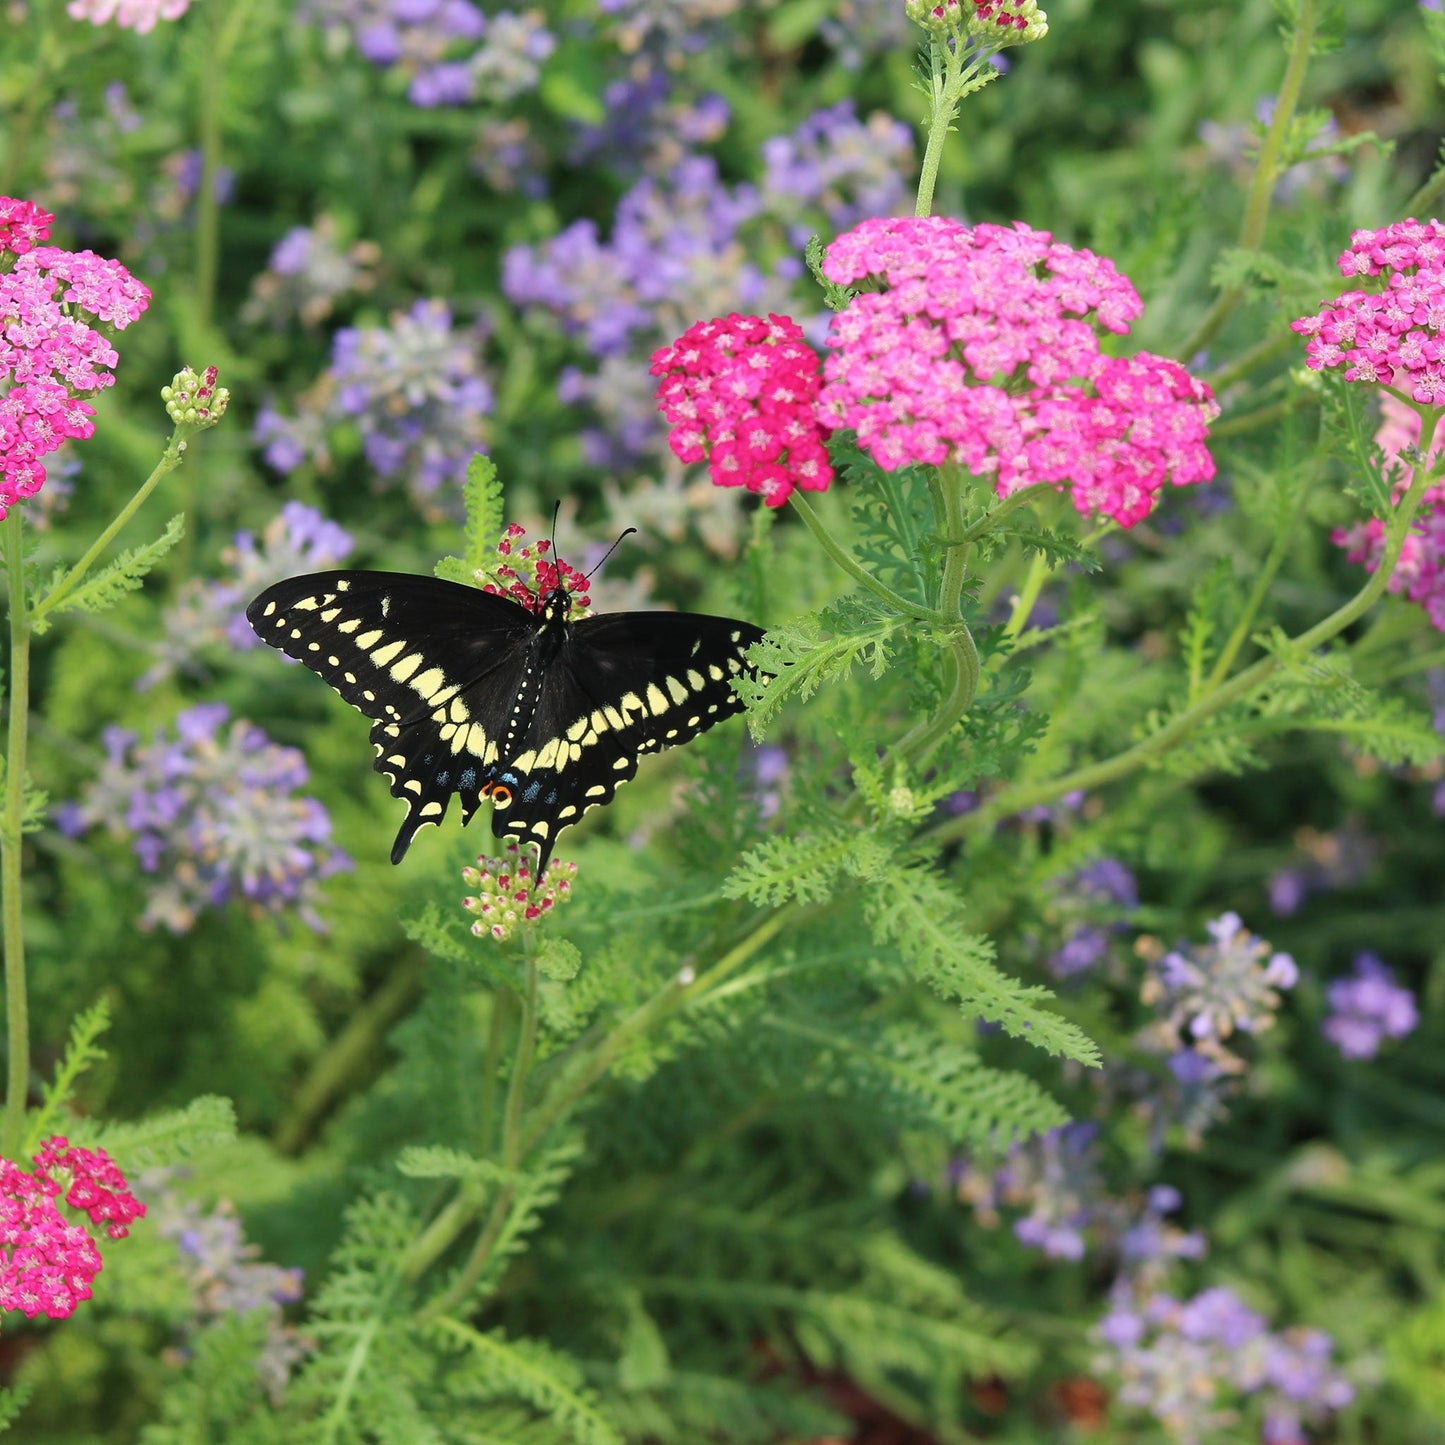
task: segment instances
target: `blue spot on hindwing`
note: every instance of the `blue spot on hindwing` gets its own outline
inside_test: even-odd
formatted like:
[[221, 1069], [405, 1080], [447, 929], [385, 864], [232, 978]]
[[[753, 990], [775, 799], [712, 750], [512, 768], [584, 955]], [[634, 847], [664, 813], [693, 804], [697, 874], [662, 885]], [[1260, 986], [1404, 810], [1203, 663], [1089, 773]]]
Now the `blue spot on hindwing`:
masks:
[[443, 789], [448, 788], [450, 773], [444, 770], [438, 773], [434, 779], [436, 787]]
[[523, 801], [530, 804], [535, 801], [541, 791], [542, 784], [538, 781], [533, 781], [527, 786], [522, 795]]
[[462, 772], [458, 781], [458, 786], [461, 790], [470, 791], [476, 789], [477, 779], [476, 769], [468, 767]]

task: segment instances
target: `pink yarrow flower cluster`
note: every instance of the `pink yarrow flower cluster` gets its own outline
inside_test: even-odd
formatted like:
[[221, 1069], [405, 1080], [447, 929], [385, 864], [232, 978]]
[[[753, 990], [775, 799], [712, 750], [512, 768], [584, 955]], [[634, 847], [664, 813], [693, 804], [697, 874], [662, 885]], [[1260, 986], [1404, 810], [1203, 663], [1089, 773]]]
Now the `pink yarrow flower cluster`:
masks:
[[551, 542], [547, 539], [518, 546], [527, 533], [520, 524], [511, 523], [496, 546], [500, 561], [482, 574], [487, 579], [481, 590], [492, 594], [509, 597], [534, 612], [541, 612], [548, 595], [560, 586], [570, 592], [569, 621], [586, 616], [592, 602], [587, 591], [588, 578], [563, 560], [550, 558]]
[[118, 27], [134, 29], [140, 35], [152, 30], [159, 20], [173, 21], [185, 15], [191, 0], [72, 0], [67, 6], [67, 13], [72, 19], [88, 21], [97, 26], [113, 21]]
[[1032, 485], [1067, 486], [1080, 514], [1109, 516], [1127, 528], [1149, 514], [1165, 482], [1181, 485], [1207, 480], [1215, 474], [1205, 435], [1218, 410], [1209, 388], [1174, 361], [1144, 353], [1117, 359], [1100, 351], [1100, 331], [1123, 335], [1143, 309], [1138, 293], [1107, 259], [1062, 244], [1024, 225], [968, 227], [945, 217], [868, 219], [829, 246], [823, 272], [834, 284], [864, 288], [831, 323], [819, 409], [826, 427], [855, 429], [860, 447], [888, 472], [913, 464], [959, 463], [980, 476], [991, 476], [1000, 498]]
[[657, 404], [673, 428], [669, 439], [673, 452], [684, 462], [708, 461], [711, 478], [719, 486], [746, 486], [772, 507], [782, 506], [794, 489], [824, 490], [833, 477], [816, 408], [819, 389], [818, 359], [795, 321], [775, 314], [765, 318], [734, 314], [694, 324], [676, 342], [653, 353], [651, 373], [659, 378]]
[[530, 857], [515, 840], [505, 845], [499, 857], [478, 855], [477, 866], [462, 869], [463, 880], [478, 893], [463, 900], [463, 909], [478, 916], [471, 930], [478, 938], [487, 935], [504, 942], [523, 925], [534, 922], [570, 897], [577, 870], [576, 862], [551, 859], [541, 879], [535, 877]]
[[[1406, 536], [1396, 566], [1387, 585], [1391, 593], [1401, 593], [1424, 608], [1433, 626], [1445, 632], [1445, 481], [1427, 487]], [[1399, 460], [1401, 448], [1419, 445], [1421, 416], [1410, 406], [1387, 393], [1382, 396], [1382, 423], [1374, 438], [1384, 453], [1387, 467]], [[1373, 517], [1349, 527], [1335, 529], [1330, 536], [1335, 545], [1346, 548], [1350, 562], [1363, 563], [1369, 572], [1377, 570], [1386, 548], [1386, 521]], [[1408, 488], [1409, 474], [1405, 471], [1395, 483], [1393, 499], [1397, 506]], [[1438, 461], [1445, 446], [1434, 445], [1426, 463]]]
[[1350, 290], [1325, 303], [1317, 314], [1293, 321], [1292, 329], [1307, 337], [1307, 365], [1314, 370], [1343, 367], [1345, 380], [1393, 386], [1424, 406], [1445, 406], [1445, 227], [1438, 221], [1408, 219], [1377, 230], [1354, 231], [1349, 248], [1338, 259], [1344, 277], [1384, 278], [1380, 288]]
[[0, 197], [0, 420], [0, 518], [18, 501], [39, 491], [47, 475], [41, 460], [69, 439], [88, 438], [94, 431], [94, 408], [81, 398], [113, 384], [117, 355], [106, 336], [87, 323], [99, 320], [120, 331], [143, 314], [152, 294], [119, 263], [88, 251], [72, 252], [43, 244], [54, 218], [31, 203]]
[[92, 1225], [104, 1224], [111, 1239], [124, 1238], [133, 1222], [144, 1215], [147, 1207], [130, 1192], [126, 1179], [105, 1151], [71, 1146], [63, 1135], [48, 1139], [34, 1157], [34, 1169], [28, 1173], [10, 1160], [0, 1160], [0, 1310], [23, 1311], [29, 1318], [41, 1313], [56, 1320], [66, 1318], [92, 1294], [92, 1283], [103, 1265], [100, 1250], [87, 1229], [61, 1215], [59, 1202], [88, 1216]]

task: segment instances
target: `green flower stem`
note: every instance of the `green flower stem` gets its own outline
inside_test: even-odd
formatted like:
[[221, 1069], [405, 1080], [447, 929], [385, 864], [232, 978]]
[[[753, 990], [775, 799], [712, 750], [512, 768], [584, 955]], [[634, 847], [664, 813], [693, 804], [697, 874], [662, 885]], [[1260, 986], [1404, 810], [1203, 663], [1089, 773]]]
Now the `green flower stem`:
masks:
[[204, 54], [204, 72], [199, 78], [197, 126], [202, 168], [196, 200], [194, 252], [194, 295], [192, 323], [201, 338], [209, 337], [219, 274], [220, 203], [216, 185], [222, 164], [221, 119], [226, 89], [226, 76], [230, 57], [250, 18], [250, 0], [234, 0], [231, 4], [211, 7], [212, 39]]
[[1283, 562], [1303, 508], [1309, 485], [1305, 484], [1297, 487], [1294, 504], [1287, 516], [1280, 518], [1269, 552], [1252, 588], [1244, 609], [1204, 683], [1203, 692], [1206, 696], [1215, 691], [1228, 675], [1249, 636], [1275, 577]]
[[1053, 568], [1044, 554], [1036, 552], [1032, 557], [1025, 580], [1014, 601], [1003, 635], [1006, 639], [1016, 640], [1023, 632], [1044, 585], [1052, 574]]
[[[1286, 134], [1298, 108], [1306, 72], [1316, 36], [1319, 0], [1299, 0], [1293, 41], [1278, 94], [1277, 103], [1258, 156], [1238, 242], [1240, 250], [1255, 252], [1263, 240]], [[1219, 296], [1193, 335], [1175, 353], [1186, 360], [1208, 345], [1232, 314], [1245, 293], [1243, 286], [1234, 286]]]
[[741, 967], [746, 961], [803, 910], [796, 904], [781, 908], [757, 924], [743, 940], [700, 976], [694, 977], [693, 965], [684, 964], [666, 984], [598, 1043], [574, 1071], [568, 1073], [537, 1112], [523, 1139], [523, 1153], [529, 1152], [571, 1110], [593, 1084], [607, 1072], [632, 1041], [688, 1003], [704, 999], [717, 984]]
[[[1005, 816], [1055, 800], [1070, 792], [1093, 790], [1136, 771], [1187, 738], [1198, 724], [1249, 694], [1270, 677], [1280, 665], [1276, 655], [1268, 655], [1208, 693], [1157, 732], [1111, 758], [1094, 763], [1057, 778], [1022, 784], [1006, 790], [976, 812], [937, 826], [926, 835], [933, 841], [947, 843], [983, 829]], [[1417, 466], [1410, 487], [1387, 526], [1385, 549], [1379, 566], [1353, 598], [1288, 644], [1291, 652], [1303, 656], [1335, 637], [1365, 613], [1384, 592], [1398, 562], [1409, 528], [1432, 478], [1429, 467]], [[1422, 418], [1420, 448], [1427, 456], [1439, 416], [1435, 413]]]
[[965, 68], [962, 59], [962, 45], [951, 51], [941, 35], [929, 33], [929, 82], [930, 110], [928, 139], [921, 169], [915, 209], [915, 217], [930, 216], [936, 183], [945, 144], [959, 100], [969, 82], [977, 75], [987, 57], [976, 54]]
[[871, 574], [832, 537], [819, 515], [801, 490], [794, 489], [789, 500], [831, 560], [850, 577], [903, 615], [919, 620], [935, 622], [945, 619], [917, 602], [903, 597]]
[[1426, 181], [1406, 203], [1400, 213], [1401, 217], [1417, 217], [1430, 215], [1445, 189], [1445, 164], [1438, 164], [1435, 170]]
[[39, 599], [31, 617], [32, 624], [40, 622], [62, 602], [79, 584], [94, 563], [145, 502], [162, 479], [177, 468], [183, 460], [187, 438], [202, 428], [181, 424], [176, 427], [159, 462], [138, 490], [80, 559], [51, 590]]
[[1054, 490], [1051, 483], [1038, 483], [1018, 489], [960, 533], [960, 540], [966, 547], [998, 527], [999, 523], [1013, 513], [1037, 500], [1042, 492]]
[[505, 1175], [468, 1259], [449, 1287], [421, 1308], [416, 1317], [419, 1324], [445, 1314], [463, 1302], [482, 1275], [504, 1227], [516, 1195], [515, 1176], [523, 1154], [521, 1122], [527, 1084], [535, 1057], [537, 1036], [539, 975], [534, 943], [529, 932], [524, 989], [516, 1053], [504, 1109], [500, 1163]]
[[8, 741], [5, 763], [3, 815], [0, 822], [0, 909], [3, 913], [3, 933], [8, 1053], [7, 1089], [3, 1124], [0, 1128], [0, 1157], [17, 1161], [22, 1137], [30, 1071], [27, 985], [24, 954], [22, 899], [22, 839], [29, 693], [29, 662], [32, 621], [27, 611], [24, 570], [22, 511], [12, 506], [5, 520], [5, 565], [9, 581], [10, 677]]
[[1268, 337], [1247, 350], [1234, 360], [1205, 375], [1203, 379], [1217, 394], [1282, 356], [1289, 354], [1298, 343], [1298, 337], [1293, 331], [1286, 329], [1277, 335]]
[[976, 696], [980, 677], [980, 662], [975, 642], [962, 617], [962, 594], [967, 575], [967, 549], [964, 521], [964, 474], [955, 466], [945, 466], [937, 470], [931, 484], [937, 528], [945, 543], [944, 568], [939, 590], [938, 615], [949, 619], [950, 644], [944, 656], [945, 674], [945, 696], [933, 717], [917, 724], [899, 742], [896, 751], [912, 764], [925, 760], [969, 710]]
[[1213, 424], [1210, 429], [1211, 441], [1254, 432], [1269, 426], [1274, 426], [1287, 417], [1296, 413], [1319, 405], [1318, 398], [1308, 391], [1300, 391], [1291, 395], [1288, 399], [1224, 418]]
[[408, 1010], [418, 993], [424, 958], [418, 949], [390, 974], [385, 984], [352, 1015], [307, 1071], [275, 1133], [275, 1148], [283, 1155], [299, 1154], [330, 1106], [360, 1077], [364, 1078], [373, 1060], [377, 1058], [388, 1030]]

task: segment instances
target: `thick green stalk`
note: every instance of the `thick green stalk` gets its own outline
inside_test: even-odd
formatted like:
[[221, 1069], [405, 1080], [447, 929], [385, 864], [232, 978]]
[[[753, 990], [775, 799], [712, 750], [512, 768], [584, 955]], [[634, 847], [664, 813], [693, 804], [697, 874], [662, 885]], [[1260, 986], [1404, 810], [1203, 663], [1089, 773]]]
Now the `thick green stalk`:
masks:
[[[1238, 242], [1240, 250], [1257, 251], [1263, 239], [1276, 182], [1282, 148], [1291, 123], [1298, 108], [1308, 64], [1315, 41], [1319, 0], [1299, 0], [1296, 29], [1274, 111], [1258, 156]], [[1186, 361], [1207, 345], [1221, 329], [1244, 295], [1244, 287], [1236, 285], [1220, 295], [1193, 335], [1175, 353]]]
[[789, 500], [829, 558], [851, 578], [904, 616], [929, 621], [945, 620], [925, 606], [899, 594], [868, 572], [828, 531], [822, 519], [801, 490], [794, 489]]
[[22, 1137], [30, 1071], [27, 986], [23, 940], [22, 883], [22, 839], [29, 695], [29, 654], [32, 622], [27, 612], [24, 571], [22, 511], [13, 506], [6, 518], [5, 564], [9, 581], [10, 674], [8, 731], [3, 812], [0, 830], [0, 909], [3, 919], [8, 1055], [7, 1093], [0, 1137], [0, 1158], [17, 1160]]
[[930, 71], [929, 82], [930, 112], [927, 143], [921, 169], [914, 216], [924, 217], [930, 214], [944, 147], [958, 103], [964, 89], [982, 67], [986, 57], [975, 54], [967, 66], [963, 64], [964, 45], [950, 49], [944, 37], [930, 33], [928, 50]]
[[945, 558], [937, 611], [948, 623], [952, 638], [945, 656], [945, 695], [933, 717], [920, 722], [901, 739], [895, 750], [913, 764], [925, 760], [966, 714], [976, 697], [980, 676], [980, 662], [975, 642], [962, 617], [962, 596], [967, 574], [962, 473], [956, 467], [948, 466], [938, 469], [933, 490], [936, 528], [945, 540]]

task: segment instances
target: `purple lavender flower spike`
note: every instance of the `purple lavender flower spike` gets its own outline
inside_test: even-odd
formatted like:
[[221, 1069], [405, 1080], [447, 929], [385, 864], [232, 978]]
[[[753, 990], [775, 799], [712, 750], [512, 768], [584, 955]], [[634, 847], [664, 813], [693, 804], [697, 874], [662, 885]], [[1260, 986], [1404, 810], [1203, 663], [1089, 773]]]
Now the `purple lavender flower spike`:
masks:
[[1322, 1026], [1324, 1034], [1349, 1061], [1374, 1059], [1385, 1039], [1404, 1038], [1418, 1026], [1419, 1018], [1414, 996], [1410, 990], [1396, 984], [1393, 972], [1375, 954], [1363, 953], [1356, 956], [1353, 975], [1331, 982], [1327, 992], [1331, 1013]]

